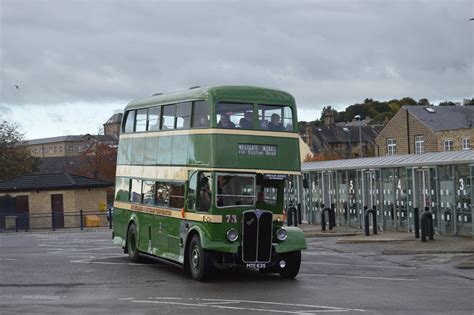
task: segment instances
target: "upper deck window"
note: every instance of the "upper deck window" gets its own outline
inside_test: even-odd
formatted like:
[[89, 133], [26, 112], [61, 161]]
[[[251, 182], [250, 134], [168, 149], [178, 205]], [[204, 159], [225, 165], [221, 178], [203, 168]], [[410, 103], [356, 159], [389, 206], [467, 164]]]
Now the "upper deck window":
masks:
[[209, 108], [208, 104], [204, 101], [195, 101], [193, 104], [193, 113], [192, 128], [208, 128], [210, 119], [209, 112]]
[[156, 107], [148, 109], [148, 123], [147, 130], [150, 131], [154, 131], [159, 130], [160, 122], [160, 117], [161, 107]]
[[147, 129], [147, 109], [141, 109], [136, 111], [136, 116], [135, 131], [138, 132], [146, 131]]
[[176, 129], [188, 129], [190, 128], [191, 120], [191, 102], [187, 102], [185, 103], [181, 103], [176, 105]]
[[126, 133], [129, 133], [134, 131], [135, 115], [135, 111], [133, 110], [125, 113], [126, 117], [125, 119], [125, 123], [123, 127], [123, 131]]
[[231, 128], [254, 129], [253, 104], [243, 103], [234, 103], [222, 102], [217, 104], [216, 112], [217, 116], [217, 128]]
[[292, 110], [289, 106], [267, 105], [259, 104], [258, 108], [258, 112], [260, 129], [276, 131], [294, 131]]
[[167, 105], [163, 107], [162, 124], [162, 130], [173, 129], [175, 129], [175, 119], [176, 109], [176, 105]]

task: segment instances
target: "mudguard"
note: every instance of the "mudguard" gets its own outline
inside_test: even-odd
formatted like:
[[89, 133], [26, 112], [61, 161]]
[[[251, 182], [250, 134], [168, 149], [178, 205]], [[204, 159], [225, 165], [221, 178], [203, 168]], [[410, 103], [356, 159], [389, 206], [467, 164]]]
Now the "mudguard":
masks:
[[296, 227], [291, 227], [286, 226], [282, 227], [287, 231], [287, 240], [282, 241], [275, 245], [275, 249], [277, 253], [282, 253], [295, 251], [299, 250], [303, 250], [307, 248], [307, 246], [305, 238], [304, 233], [300, 228]]

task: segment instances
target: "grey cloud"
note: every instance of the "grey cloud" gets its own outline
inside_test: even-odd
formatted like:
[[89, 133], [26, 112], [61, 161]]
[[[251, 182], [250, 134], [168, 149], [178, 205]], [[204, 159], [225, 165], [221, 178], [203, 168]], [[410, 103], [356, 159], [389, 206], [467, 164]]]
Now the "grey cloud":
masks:
[[[354, 1], [229, 2], [225, 3], [193, 1], [180, 2], [116, 1], [37, 1], [33, 2], [4, 0], [1, 14], [2, 104], [56, 104], [79, 102], [123, 102], [157, 92], [171, 91], [195, 85], [226, 84], [252, 84], [280, 88], [293, 93], [302, 106], [320, 106], [336, 103], [350, 104], [368, 97], [380, 99], [408, 96], [433, 99], [457, 99], [473, 96], [473, 23], [468, 21], [471, 5], [469, 1], [404, 1], [398, 2]], [[21, 94], [11, 88], [15, 83], [22, 85]]]

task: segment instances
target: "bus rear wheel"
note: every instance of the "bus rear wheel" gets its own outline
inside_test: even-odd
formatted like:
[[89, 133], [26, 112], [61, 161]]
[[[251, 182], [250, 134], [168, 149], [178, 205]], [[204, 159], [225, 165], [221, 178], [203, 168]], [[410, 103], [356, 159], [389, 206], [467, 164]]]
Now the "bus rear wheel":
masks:
[[127, 236], [127, 249], [130, 260], [135, 263], [139, 261], [140, 260], [140, 256], [138, 248], [138, 242], [137, 231], [136, 227], [134, 223], [130, 224], [130, 225], [128, 229]]
[[282, 260], [284, 260], [285, 264], [284, 268], [280, 268], [279, 264], [277, 268], [279, 273], [282, 278], [291, 279], [295, 278], [299, 271], [301, 263], [301, 251], [295, 251], [293, 252], [292, 252], [281, 254]]
[[188, 254], [188, 261], [189, 271], [193, 279], [197, 281], [203, 282], [207, 280], [209, 276], [211, 269], [211, 261], [210, 254], [205, 252], [201, 245], [199, 235], [195, 234], [191, 239]]

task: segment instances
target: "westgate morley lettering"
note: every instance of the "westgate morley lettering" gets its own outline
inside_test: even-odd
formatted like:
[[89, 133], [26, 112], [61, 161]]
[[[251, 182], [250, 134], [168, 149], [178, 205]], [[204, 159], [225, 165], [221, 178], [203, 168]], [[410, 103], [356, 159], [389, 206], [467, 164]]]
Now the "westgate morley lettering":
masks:
[[277, 146], [273, 145], [248, 144], [239, 144], [241, 143], [237, 144], [238, 154], [241, 155], [267, 156], [277, 156]]

